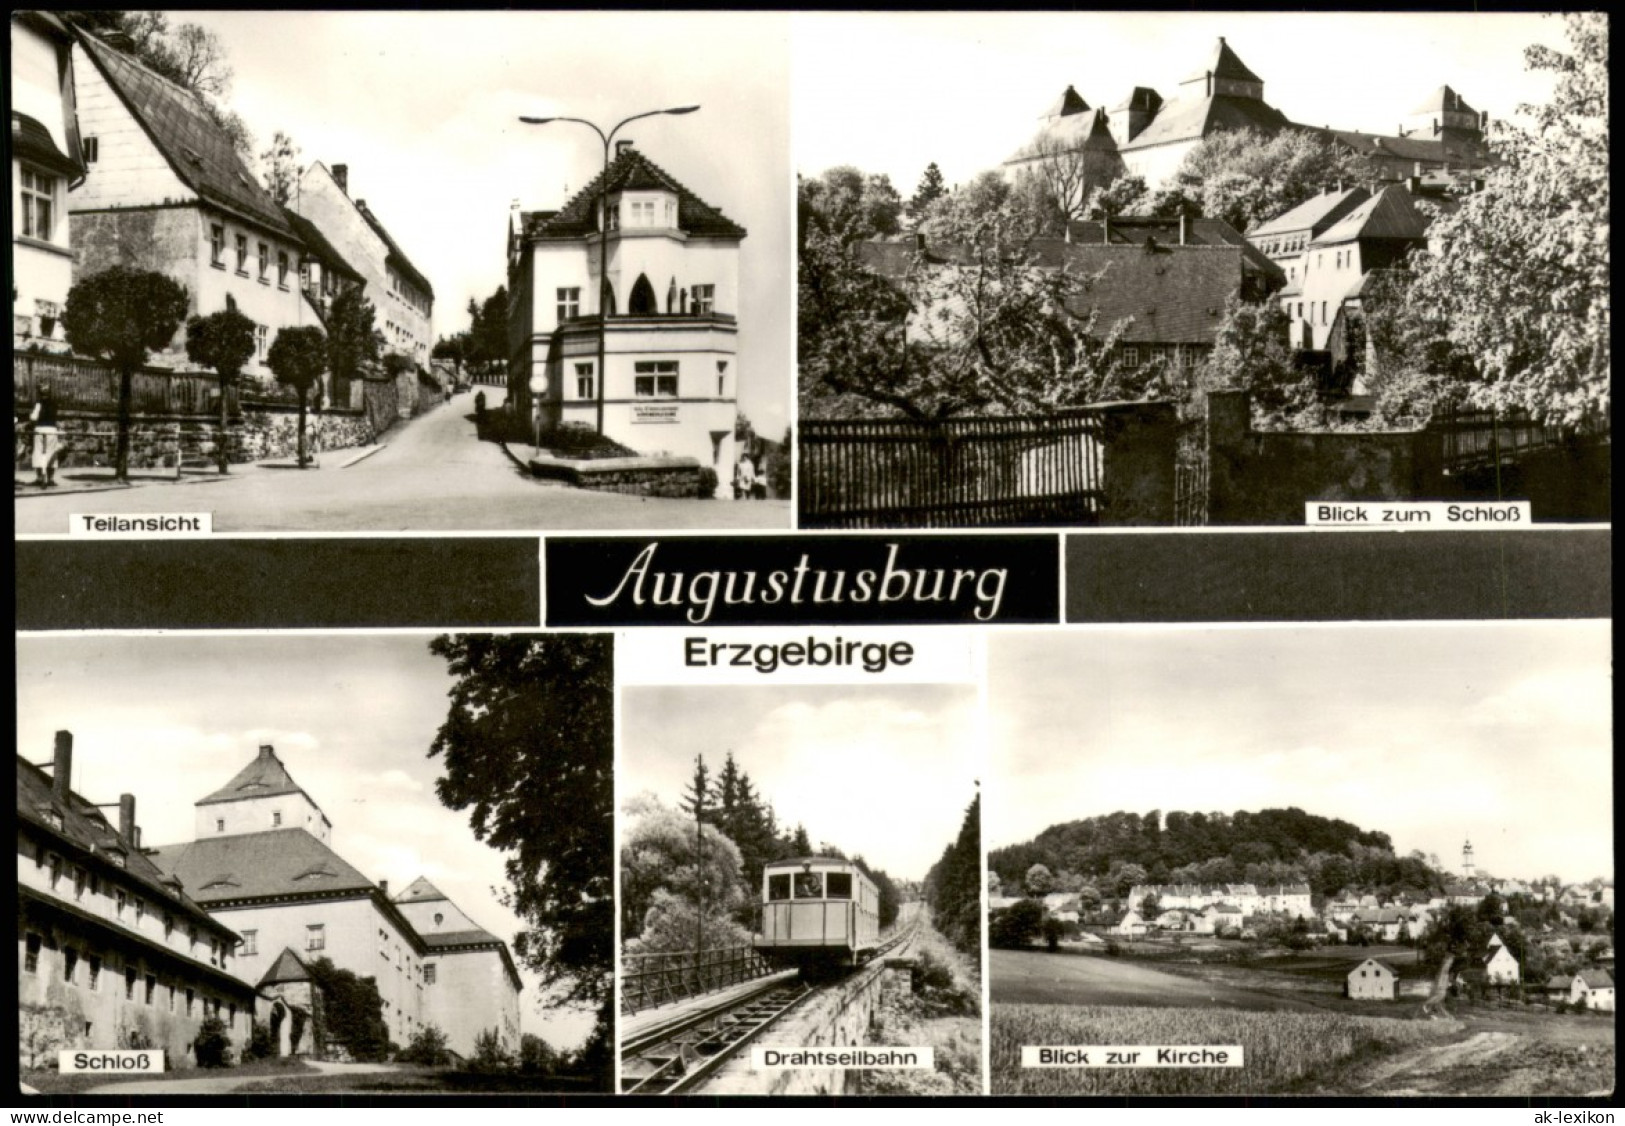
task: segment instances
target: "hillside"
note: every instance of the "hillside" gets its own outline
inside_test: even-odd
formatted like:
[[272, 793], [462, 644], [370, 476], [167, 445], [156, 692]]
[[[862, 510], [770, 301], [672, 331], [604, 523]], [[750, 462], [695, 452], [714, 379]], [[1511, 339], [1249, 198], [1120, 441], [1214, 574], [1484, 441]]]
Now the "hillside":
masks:
[[[1118, 812], [1049, 826], [1030, 841], [991, 850], [988, 864], [1005, 888], [1041, 891], [1047, 879], [1052, 890], [1071, 891], [1088, 884], [1107, 897], [1123, 895], [1135, 883], [1307, 883], [1315, 893], [1330, 895], [1349, 887], [1431, 891], [1442, 886], [1444, 876], [1419, 854], [1396, 857], [1389, 835], [1293, 807], [1229, 813], [1151, 812], [1144, 814]], [[1044, 869], [1028, 879], [1036, 864]]]

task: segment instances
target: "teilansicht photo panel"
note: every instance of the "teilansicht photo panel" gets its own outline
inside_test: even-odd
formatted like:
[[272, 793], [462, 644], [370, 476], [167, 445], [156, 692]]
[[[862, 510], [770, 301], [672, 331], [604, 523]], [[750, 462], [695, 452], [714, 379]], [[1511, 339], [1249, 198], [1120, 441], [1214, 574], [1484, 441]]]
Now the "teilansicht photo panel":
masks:
[[999, 635], [989, 639], [990, 762], [987, 800], [991, 1093], [1006, 1095], [1586, 1096], [1611, 1092], [1614, 1066], [1612, 741], [1609, 628], [1606, 622], [1244, 627]]

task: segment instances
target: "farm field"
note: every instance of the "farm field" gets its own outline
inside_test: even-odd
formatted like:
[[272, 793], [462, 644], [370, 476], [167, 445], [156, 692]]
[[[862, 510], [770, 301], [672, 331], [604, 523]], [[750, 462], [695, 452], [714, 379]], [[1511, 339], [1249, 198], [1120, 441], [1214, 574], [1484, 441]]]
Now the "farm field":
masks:
[[[1315, 1014], [1137, 1006], [994, 1004], [989, 1022], [992, 1093], [1024, 1095], [1331, 1095], [1385, 1097], [1413, 1095], [1535, 1096], [1544, 1095], [1603, 1096], [1612, 1092], [1615, 1061], [1614, 1034], [1611, 1020], [1468, 1012], [1459, 1020], [1422, 1021], [1324, 1012]], [[1244, 1068], [1105, 1070], [1021, 1068], [1020, 1051], [1024, 1045], [1241, 1044], [1247, 1064]]]
[[992, 1000], [995, 1004], [1068, 1005], [1131, 1005], [1151, 1007], [1210, 1007], [1249, 1011], [1318, 1011], [1316, 1005], [1289, 997], [1176, 975], [1122, 958], [994, 949], [989, 952]]

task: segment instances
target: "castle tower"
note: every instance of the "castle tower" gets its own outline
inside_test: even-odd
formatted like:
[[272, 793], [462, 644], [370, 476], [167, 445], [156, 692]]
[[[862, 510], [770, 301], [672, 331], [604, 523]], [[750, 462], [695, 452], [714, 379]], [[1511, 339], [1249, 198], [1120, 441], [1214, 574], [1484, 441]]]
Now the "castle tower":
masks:
[[194, 836], [196, 840], [282, 829], [302, 828], [324, 844], [331, 844], [331, 823], [316, 803], [293, 779], [271, 745], [261, 745], [256, 757], [222, 787], [196, 803]]
[[1181, 83], [1181, 96], [1193, 98], [1223, 96], [1263, 101], [1264, 81], [1244, 64], [1221, 36], [1218, 40], [1211, 57], [1206, 65]]

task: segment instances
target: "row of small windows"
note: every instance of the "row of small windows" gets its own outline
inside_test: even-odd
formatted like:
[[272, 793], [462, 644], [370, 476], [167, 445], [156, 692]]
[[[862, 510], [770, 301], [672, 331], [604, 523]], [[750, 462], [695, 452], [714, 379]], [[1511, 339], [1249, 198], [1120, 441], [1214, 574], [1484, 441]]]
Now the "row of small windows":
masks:
[[[1317, 323], [1328, 326], [1331, 322], [1329, 316], [1330, 303], [1322, 300], [1318, 305], [1318, 322], [1316, 316], [1316, 302], [1307, 302], [1307, 316], [1310, 323]], [[1300, 321], [1305, 319], [1306, 303], [1302, 301], [1294, 302], [1288, 301], [1283, 304], [1286, 311]]]
[[[670, 229], [677, 226], [677, 203], [673, 200], [668, 199], [663, 201], [638, 201], [618, 202], [610, 206], [608, 213], [608, 228], [612, 231], [623, 228], [655, 228], [658, 224]], [[622, 215], [623, 207], [626, 211], [626, 218], [623, 225]], [[663, 217], [663, 224], [657, 223], [657, 217]]]
[[1204, 350], [1196, 347], [1183, 347], [1176, 345], [1153, 344], [1144, 346], [1136, 345], [1119, 345], [1118, 355], [1120, 363], [1126, 368], [1137, 368], [1143, 363], [1170, 362], [1179, 367], [1187, 369], [1198, 367], [1204, 357]]
[[400, 275], [391, 269], [388, 274], [392, 295], [410, 306], [425, 317], [431, 316], [431, 301], [420, 293]]
[[[173, 982], [161, 982], [156, 974], [142, 971], [139, 966], [126, 962], [122, 975], [122, 992], [125, 1000], [155, 1007], [160, 1003], [160, 985], [167, 991], [161, 1001], [168, 1012], [176, 1013], [178, 1002], [184, 999], [184, 1015], [195, 1016], [200, 997], [196, 988], [178, 986]], [[64, 944], [60, 949], [61, 981], [96, 993], [104, 991], [104, 969], [118, 970], [115, 964], [105, 963], [102, 955]], [[42, 951], [56, 952], [59, 948], [54, 936], [29, 932], [25, 933], [24, 973], [37, 976], [41, 973]], [[236, 1002], [224, 1002], [218, 998], [202, 997], [201, 1002], [204, 1014], [221, 1017], [234, 1025], [237, 1015]]]
[[[678, 361], [637, 361], [634, 365], [634, 396], [641, 398], [677, 398], [680, 390]], [[594, 375], [594, 364], [590, 362], [574, 363], [575, 395], [577, 399], [595, 399], [597, 390]], [[727, 361], [717, 361], [717, 385], [716, 394], [720, 397], [726, 394], [726, 381]]]
[[[227, 269], [226, 231], [222, 224], [212, 224], [210, 238], [211, 265], [220, 269]], [[247, 234], [235, 233], [233, 246], [236, 274], [245, 277], [250, 276], [250, 243]], [[258, 240], [256, 260], [258, 282], [269, 285], [271, 281], [272, 254], [270, 244]], [[289, 252], [277, 251], [275, 256], [276, 284], [284, 291], [288, 291], [292, 262]]]
[[[99, 897], [111, 898], [114, 919], [133, 923], [138, 929], [149, 913], [146, 900], [78, 865], [66, 866], [60, 856], [39, 846], [35, 854], [35, 869], [48, 872], [48, 885], [56, 892], [65, 879], [71, 878], [73, 900], [82, 902]], [[208, 964], [225, 968], [230, 953], [225, 942], [210, 936], [207, 940]], [[185, 928], [189, 954], [196, 957], [203, 940], [195, 923], [188, 923]], [[170, 911], [161, 911], [163, 937], [168, 940], [176, 931], [176, 919]]]
[[[665, 313], [669, 315], [684, 315], [703, 316], [715, 313], [715, 284], [703, 283], [679, 289], [673, 277], [669, 283], [665, 301]], [[654, 291], [646, 276], [640, 275], [633, 287], [629, 311], [631, 315], [656, 315], [660, 311], [654, 296]], [[581, 318], [581, 287], [557, 287], [556, 292], [556, 318], [560, 324]], [[613, 316], [614, 310], [613, 294], [610, 294], [609, 307]]]

